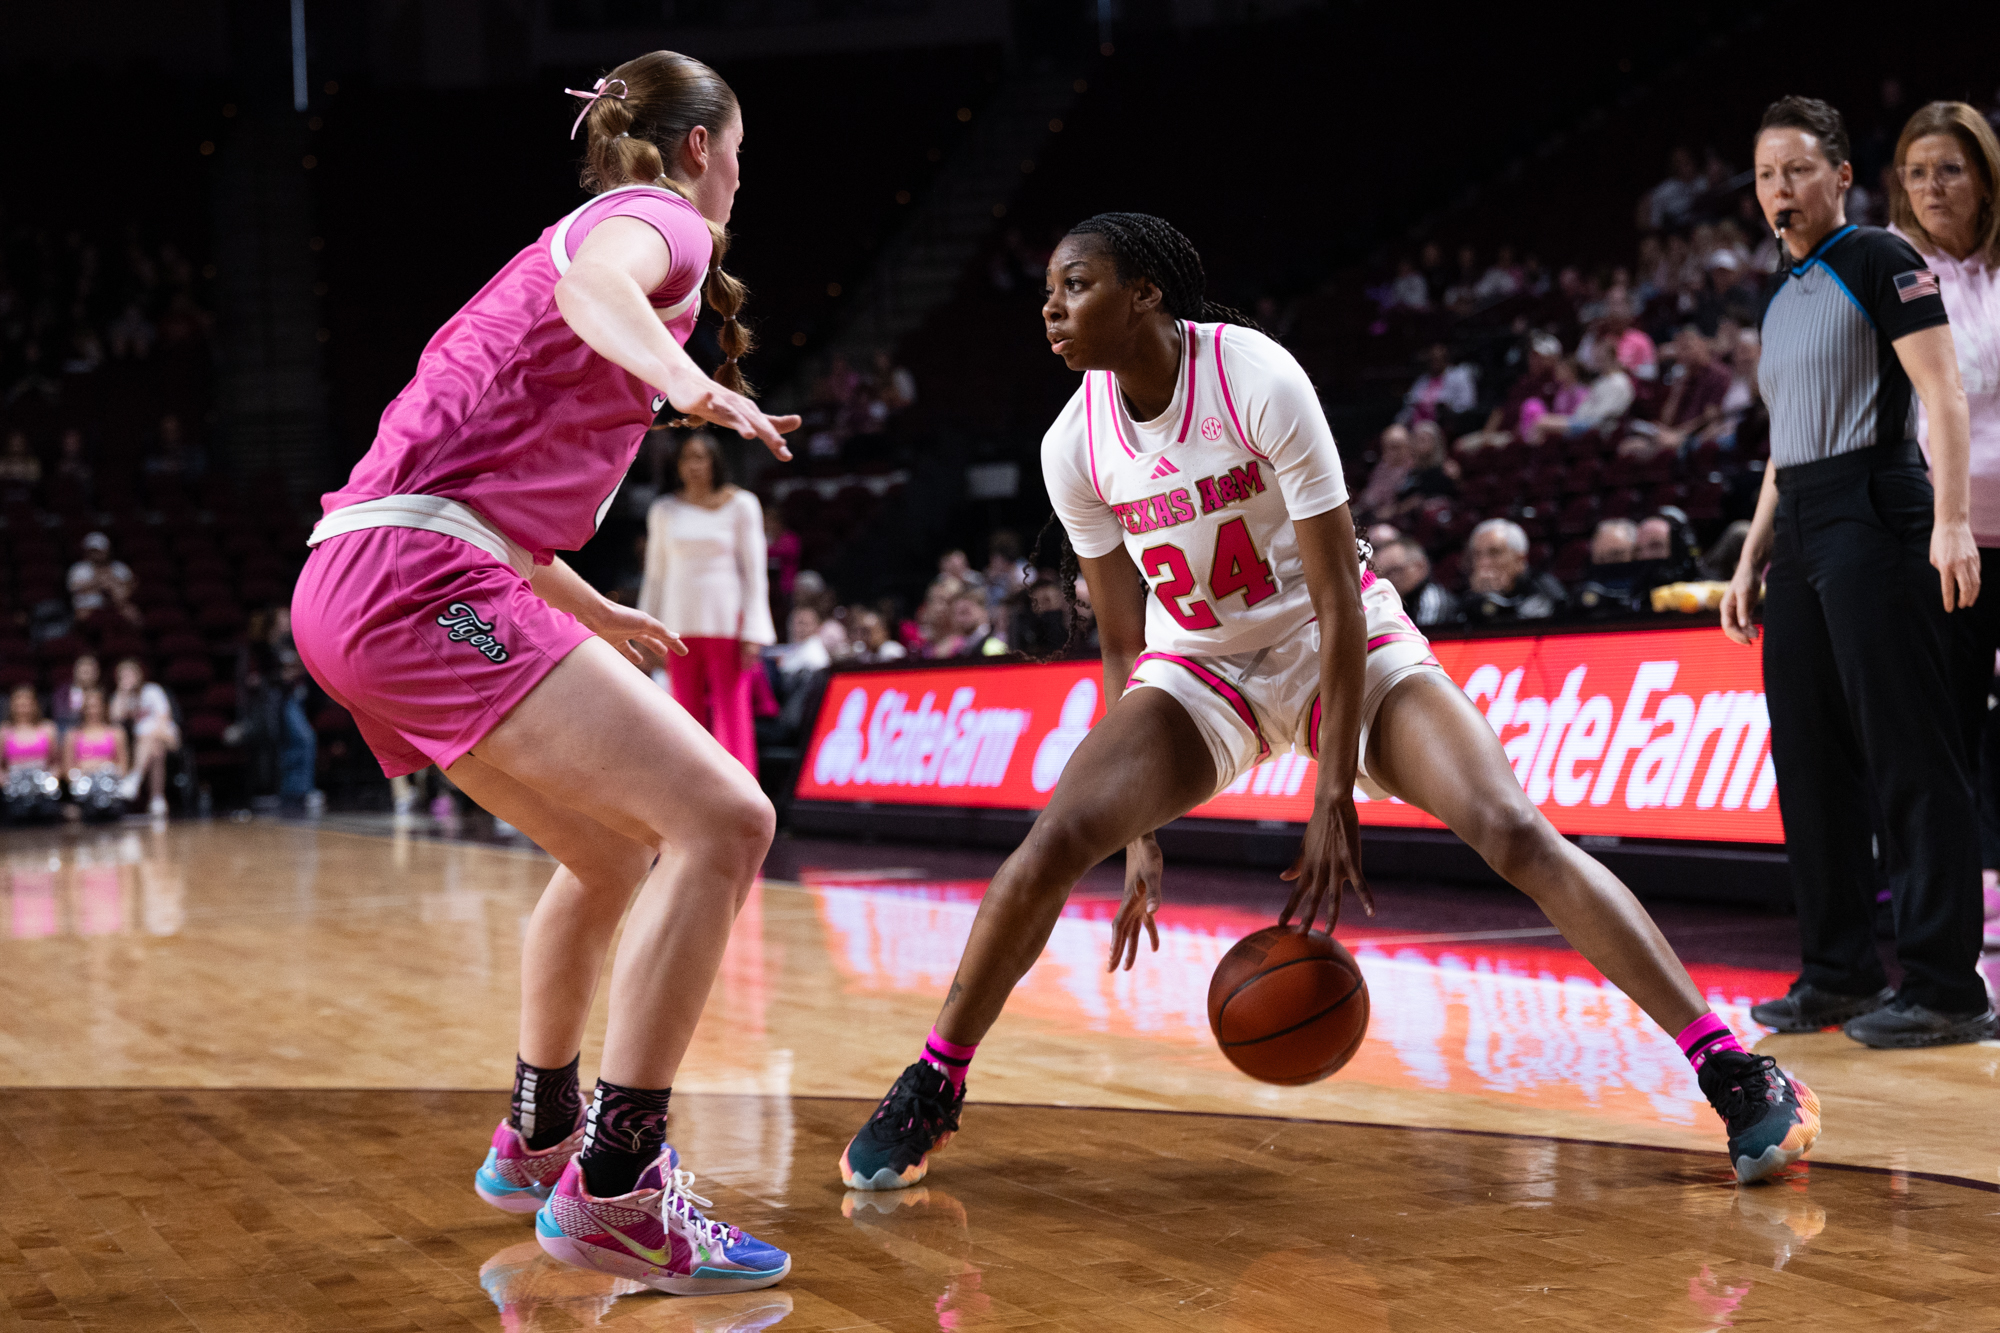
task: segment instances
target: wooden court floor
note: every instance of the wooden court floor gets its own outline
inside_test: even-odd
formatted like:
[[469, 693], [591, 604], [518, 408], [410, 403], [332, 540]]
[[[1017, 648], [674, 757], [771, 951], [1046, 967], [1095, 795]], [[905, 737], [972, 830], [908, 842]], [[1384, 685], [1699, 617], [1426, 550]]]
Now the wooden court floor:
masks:
[[[1671, 1044], [1556, 941], [1533, 929], [1432, 933], [1343, 926], [1375, 998], [1370, 1040], [1341, 1076], [1308, 1089], [1270, 1089], [1235, 1076], [1207, 1042], [1200, 1001], [1214, 960], [1263, 916], [1237, 907], [1169, 906], [1161, 949], [1131, 975], [1103, 976], [1111, 902], [1083, 894], [978, 1057], [964, 1131], [918, 1189], [889, 1196], [845, 1192], [832, 1169], [840, 1148], [925, 1032], [976, 904], [979, 883], [930, 877], [908, 850], [872, 870], [803, 868], [761, 886], [743, 915], [674, 1100], [673, 1137], [719, 1213], [794, 1252], [795, 1274], [772, 1292], [696, 1300], [642, 1294], [541, 1258], [527, 1221], [486, 1210], [467, 1184], [506, 1100], [521, 927], [549, 864], [530, 851], [285, 825], [217, 823], [0, 836], [0, 1328], [133, 1330], [700, 1329], [1453, 1329], [2000, 1328], [2000, 1042], [1921, 1053], [1867, 1053], [1835, 1034], [1763, 1041], [1821, 1092], [1829, 1129], [1809, 1165], [1752, 1190], [1730, 1182], [1716, 1125]], [[1738, 1027], [1769, 974], [1696, 966], [1696, 979]], [[583, 1059], [591, 1074], [601, 1013]]]

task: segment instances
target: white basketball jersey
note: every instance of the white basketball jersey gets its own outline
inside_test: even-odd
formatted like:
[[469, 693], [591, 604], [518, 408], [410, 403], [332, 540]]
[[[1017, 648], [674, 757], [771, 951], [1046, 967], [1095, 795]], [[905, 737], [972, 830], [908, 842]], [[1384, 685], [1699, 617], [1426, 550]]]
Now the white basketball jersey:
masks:
[[1172, 405], [1158, 419], [1136, 422], [1110, 372], [1091, 372], [1043, 439], [1043, 469], [1051, 499], [1079, 556], [1102, 557], [1123, 544], [1150, 586], [1145, 637], [1150, 651], [1196, 656], [1241, 653], [1275, 644], [1306, 625], [1314, 616], [1292, 523], [1345, 504], [1348, 496], [1335, 443], [1310, 380], [1289, 353], [1268, 337], [1242, 326], [1182, 324], [1183, 362]]

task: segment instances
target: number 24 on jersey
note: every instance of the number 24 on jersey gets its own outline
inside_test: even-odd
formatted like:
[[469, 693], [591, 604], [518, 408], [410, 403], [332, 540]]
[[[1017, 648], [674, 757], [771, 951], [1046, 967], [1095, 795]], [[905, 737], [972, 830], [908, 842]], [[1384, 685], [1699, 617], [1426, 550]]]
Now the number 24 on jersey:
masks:
[[1217, 628], [1220, 623], [1213, 604], [1241, 591], [1246, 609], [1279, 592], [1267, 562], [1257, 553], [1244, 520], [1238, 517], [1218, 527], [1207, 585], [1209, 598], [1183, 601], [1196, 591], [1196, 577], [1183, 550], [1169, 543], [1147, 548], [1141, 559], [1141, 567], [1162, 605], [1184, 630], [1195, 631]]

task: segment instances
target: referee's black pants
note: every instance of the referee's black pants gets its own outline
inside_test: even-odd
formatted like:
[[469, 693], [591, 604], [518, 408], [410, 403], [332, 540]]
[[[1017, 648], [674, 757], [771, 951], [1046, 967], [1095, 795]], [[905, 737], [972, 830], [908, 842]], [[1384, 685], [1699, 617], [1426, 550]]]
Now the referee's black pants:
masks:
[[1803, 982], [1844, 995], [1869, 995], [1887, 984], [1872, 932], [1878, 881], [1872, 851], [1871, 783], [1883, 819], [1883, 866], [1892, 889], [1897, 955], [1904, 974], [1900, 998], [1946, 1013], [1979, 1012], [1988, 1004], [1977, 969], [1982, 918], [1976, 820], [1962, 709], [1963, 637], [1943, 610], [1938, 572], [1928, 564], [1934, 495], [1915, 443], [1862, 450], [1779, 470], [1776, 540], [1765, 605], [1764, 672], [1775, 768], [1801, 931]]

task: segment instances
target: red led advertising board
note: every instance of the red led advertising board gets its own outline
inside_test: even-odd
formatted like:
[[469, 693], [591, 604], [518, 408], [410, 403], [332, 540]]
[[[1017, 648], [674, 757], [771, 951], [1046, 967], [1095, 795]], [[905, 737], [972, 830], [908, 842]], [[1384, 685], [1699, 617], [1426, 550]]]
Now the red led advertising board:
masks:
[[[1525, 790], [1564, 833], [1725, 842], [1782, 843], [1759, 654], [1709, 628], [1444, 640], [1432, 645], [1440, 662], [1493, 726]], [[1030, 810], [1043, 807], [1071, 753], [1104, 710], [1100, 666], [1092, 661], [836, 672], [829, 685], [795, 789], [798, 800]], [[1304, 822], [1309, 816], [1316, 766], [1302, 755], [1277, 755], [1190, 813], [1196, 817]], [[1439, 822], [1398, 800], [1366, 800], [1356, 793], [1360, 819], [1367, 825], [1439, 828]]]

